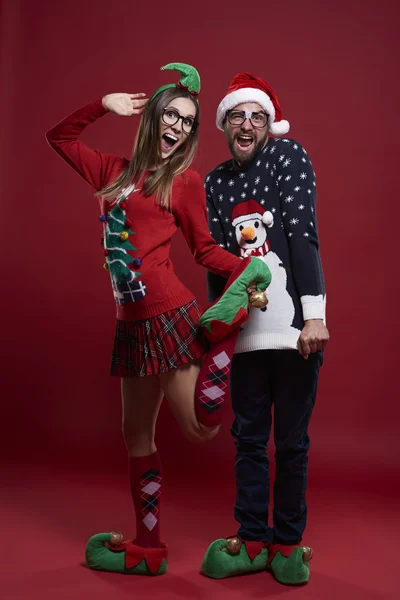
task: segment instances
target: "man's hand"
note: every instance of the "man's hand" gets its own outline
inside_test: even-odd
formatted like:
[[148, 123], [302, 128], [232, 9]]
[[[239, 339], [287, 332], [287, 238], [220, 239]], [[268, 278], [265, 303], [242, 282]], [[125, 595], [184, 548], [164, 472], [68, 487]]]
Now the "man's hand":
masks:
[[304, 359], [308, 359], [309, 353], [314, 353], [325, 348], [329, 340], [329, 332], [321, 319], [313, 319], [305, 321], [305, 325], [299, 337], [297, 345], [299, 352]]
[[135, 114], [141, 114], [148, 100], [145, 93], [128, 94], [126, 93], [112, 93], [114, 94], [109, 94], [103, 97], [102, 102], [104, 108], [120, 116], [131, 116]]

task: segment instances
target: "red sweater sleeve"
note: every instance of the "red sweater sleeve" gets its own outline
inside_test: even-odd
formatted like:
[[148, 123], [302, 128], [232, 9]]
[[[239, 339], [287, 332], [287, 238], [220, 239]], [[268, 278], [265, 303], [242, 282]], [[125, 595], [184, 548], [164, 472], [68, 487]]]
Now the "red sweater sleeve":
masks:
[[51, 147], [80, 175], [97, 191], [111, 181], [111, 176], [116, 177], [116, 168], [123, 160], [113, 155], [103, 153], [93, 150], [77, 139], [86, 127], [108, 112], [103, 106], [101, 99], [79, 109], [68, 116], [46, 133], [46, 138]]
[[205, 194], [203, 184], [199, 174], [191, 170], [185, 172], [183, 176], [186, 180], [181, 194], [173, 209], [176, 218], [191, 251], [197, 263], [216, 274], [228, 278], [234, 269], [241, 263], [241, 259], [222, 249], [214, 240], [209, 231], [206, 208]]

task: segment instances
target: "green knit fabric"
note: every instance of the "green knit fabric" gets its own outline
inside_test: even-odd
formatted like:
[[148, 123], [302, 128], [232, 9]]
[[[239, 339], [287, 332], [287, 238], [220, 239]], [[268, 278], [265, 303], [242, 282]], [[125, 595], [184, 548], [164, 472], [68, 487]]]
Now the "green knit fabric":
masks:
[[227, 539], [217, 539], [210, 545], [205, 554], [201, 565], [200, 572], [209, 577], [217, 579], [249, 573], [255, 573], [266, 569], [268, 561], [268, 552], [266, 548], [263, 548], [253, 561], [248, 556], [244, 542], [241, 547], [240, 552], [236, 555], [232, 555], [227, 552]]
[[274, 576], [280, 583], [288, 585], [300, 585], [308, 582], [310, 575], [310, 562], [303, 562], [303, 548], [299, 547], [292, 551], [289, 557], [285, 557], [278, 551], [271, 563], [270, 568]]
[[249, 308], [249, 304], [247, 288], [252, 282], [256, 281], [258, 290], [263, 291], [267, 288], [271, 281], [271, 273], [268, 267], [263, 261], [256, 257], [252, 257], [248, 266], [223, 294], [217, 302], [204, 312], [199, 321], [199, 326], [203, 327], [211, 331], [213, 321], [221, 321], [227, 324], [231, 324], [241, 308], [248, 312]]
[[[161, 70], [175, 70], [179, 72], [182, 76], [179, 82], [181, 86], [187, 88], [189, 92], [193, 92], [197, 94], [200, 92], [200, 77], [198, 72], [193, 66], [182, 63], [170, 63], [162, 67]], [[167, 84], [157, 89], [151, 97], [150, 100], [151, 101], [159, 94], [163, 91], [167, 89], [177, 87], [176, 84]]]
[[87, 564], [91, 569], [112, 572], [130, 574], [151, 576], [164, 574], [167, 570], [167, 563], [164, 558], [158, 571], [154, 574], [148, 569], [145, 558], [136, 566], [130, 569], [125, 569], [125, 552], [114, 552], [104, 545], [111, 542], [111, 533], [100, 533], [91, 537], [88, 542], [86, 547], [85, 556]]

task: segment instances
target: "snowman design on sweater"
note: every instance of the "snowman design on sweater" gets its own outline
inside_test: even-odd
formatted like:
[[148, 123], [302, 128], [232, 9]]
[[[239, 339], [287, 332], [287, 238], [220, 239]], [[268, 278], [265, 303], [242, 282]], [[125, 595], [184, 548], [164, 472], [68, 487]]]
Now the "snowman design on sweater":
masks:
[[278, 332], [292, 330], [294, 335], [300, 335], [300, 330], [292, 327], [295, 311], [293, 300], [287, 290], [287, 279], [286, 270], [279, 256], [271, 250], [266, 228], [272, 228], [274, 224], [273, 214], [260, 206], [254, 199], [236, 205], [232, 213], [232, 225], [235, 230], [236, 237], [241, 257], [256, 256], [265, 262], [271, 271], [272, 279], [267, 294], [269, 302], [267, 308], [257, 311], [252, 311], [252, 319], [245, 323], [243, 327], [249, 335], [266, 326], [270, 331], [274, 330]]
[[[265, 146], [254, 155], [251, 163], [241, 166], [233, 159], [225, 161], [208, 174], [205, 181], [209, 225], [211, 234], [221, 247], [236, 255], [243, 256], [247, 255], [258, 256], [270, 267], [272, 280], [267, 293], [269, 302], [266, 310], [254, 309], [239, 336], [235, 353], [267, 349], [296, 349], [299, 336], [306, 319], [325, 319], [325, 285], [319, 250], [319, 244], [316, 214], [316, 186], [315, 175], [311, 161], [305, 149], [295, 140], [287, 138], [279, 139], [270, 137]], [[209, 300], [213, 301], [221, 295], [226, 280], [208, 272]]]

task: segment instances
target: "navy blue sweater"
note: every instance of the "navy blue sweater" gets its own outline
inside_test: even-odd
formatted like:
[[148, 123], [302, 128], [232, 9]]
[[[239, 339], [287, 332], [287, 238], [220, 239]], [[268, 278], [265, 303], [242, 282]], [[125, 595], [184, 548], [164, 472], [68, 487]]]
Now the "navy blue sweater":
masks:
[[[297, 340], [306, 319], [325, 319], [325, 288], [319, 250], [316, 215], [316, 182], [312, 164], [304, 148], [297, 142], [289, 138], [279, 139], [269, 138], [265, 147], [257, 153], [249, 165], [240, 168], [233, 159], [223, 163], [207, 175], [205, 184], [210, 232], [221, 247], [238, 256], [256, 255], [266, 262], [271, 269], [272, 281], [268, 291], [269, 303], [266, 310], [252, 309], [251, 317], [240, 334], [236, 352], [264, 349], [285, 349], [296, 348]], [[211, 302], [220, 295], [226, 281], [221, 277], [208, 272], [209, 295]]]

